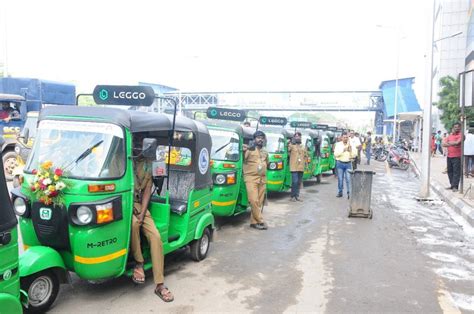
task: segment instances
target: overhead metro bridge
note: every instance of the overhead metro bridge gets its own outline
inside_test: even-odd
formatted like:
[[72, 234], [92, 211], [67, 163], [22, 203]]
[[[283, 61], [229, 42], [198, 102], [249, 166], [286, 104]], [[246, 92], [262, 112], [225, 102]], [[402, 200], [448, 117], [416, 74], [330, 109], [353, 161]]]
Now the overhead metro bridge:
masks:
[[[175, 99], [179, 106], [180, 110], [186, 112], [199, 111], [203, 111], [212, 106], [218, 107], [239, 109], [247, 111], [292, 112], [375, 112], [375, 128], [380, 131], [383, 127], [384, 113], [384, 103], [381, 91], [341, 90], [336, 91], [232, 91], [210, 92], [178, 92], [176, 91], [164, 93], [165, 96]], [[167, 105], [160, 104], [160, 108], [167, 107]]]

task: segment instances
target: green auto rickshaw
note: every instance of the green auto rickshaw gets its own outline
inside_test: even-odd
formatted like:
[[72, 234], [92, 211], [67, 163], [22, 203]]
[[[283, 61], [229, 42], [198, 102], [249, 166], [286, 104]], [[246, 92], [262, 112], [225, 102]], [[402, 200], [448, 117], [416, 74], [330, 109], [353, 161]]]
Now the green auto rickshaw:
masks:
[[242, 126], [235, 122], [242, 122], [246, 119], [246, 115], [245, 111], [227, 108], [209, 107], [206, 113], [209, 120], [202, 121], [207, 125], [212, 139], [211, 162], [211, 173], [213, 181], [212, 210], [213, 214], [217, 216], [231, 216], [240, 214], [246, 212], [248, 207], [247, 191], [243, 176], [243, 144], [248, 144], [253, 138], [254, 129]]
[[[165, 255], [190, 244], [192, 258], [197, 261], [204, 259], [207, 255], [214, 228], [214, 218], [211, 211], [212, 181], [210, 170], [211, 139], [206, 126], [191, 119], [156, 113], [100, 107], [47, 107], [41, 111], [35, 142], [24, 171], [24, 180], [21, 187], [12, 191], [14, 208], [19, 220], [22, 237], [26, 251], [20, 258], [21, 288], [28, 292], [30, 308], [36, 311], [45, 311], [51, 306], [57, 296], [60, 284], [68, 281], [68, 271], [73, 271], [79, 278], [87, 280], [101, 280], [132, 274], [133, 258], [130, 253], [130, 240], [135, 179], [133, 168], [133, 155], [132, 136], [136, 134], [143, 136], [143, 155], [152, 160], [152, 176], [155, 188], [148, 208], [161, 235]], [[145, 240], [142, 244], [145, 258], [145, 269], [151, 269], [148, 244]]]
[[307, 154], [307, 156], [305, 162], [305, 166], [303, 174], [303, 181], [306, 181], [312, 179], [315, 166], [316, 166], [315, 160], [314, 147], [312, 141], [312, 140], [309, 136], [308, 132], [302, 131], [301, 130], [302, 136], [302, 146], [303, 144], [306, 150]]
[[253, 138], [254, 129], [237, 125], [232, 126], [228, 123], [216, 123], [207, 124], [212, 139], [211, 162], [211, 172], [213, 180], [213, 185], [212, 208], [214, 215], [221, 216], [231, 216], [246, 212], [248, 207], [247, 191], [243, 176], [243, 152], [242, 148], [243, 144], [248, 144]]
[[271, 127], [261, 127], [259, 129], [266, 133], [266, 149], [269, 155], [269, 163], [267, 171], [267, 191], [271, 191], [280, 192], [289, 190], [291, 187], [291, 175], [289, 163], [288, 140], [292, 138], [294, 134], [293, 131], [286, 129]]
[[321, 182], [322, 173], [321, 158], [321, 139], [320, 132], [317, 130], [309, 130], [308, 135], [309, 139], [313, 148], [312, 153], [313, 155], [312, 160], [313, 164], [312, 169], [312, 176], [317, 178], [317, 183]]
[[319, 130], [321, 138], [320, 151], [320, 157], [321, 173], [330, 171], [335, 172], [335, 164], [336, 164], [335, 160], [333, 147], [335, 143], [334, 133], [328, 131], [329, 126], [324, 124], [314, 124], [311, 129]]
[[[22, 304], [20, 299], [26, 300], [26, 295], [20, 289], [20, 281], [18, 255], [18, 244], [17, 221], [7, 188], [5, 176], [2, 170], [0, 174], [0, 257], [0, 314], [12, 314], [22, 313]], [[5, 141], [0, 136], [0, 148]], [[3, 162], [0, 158], [0, 169], [3, 169]]]

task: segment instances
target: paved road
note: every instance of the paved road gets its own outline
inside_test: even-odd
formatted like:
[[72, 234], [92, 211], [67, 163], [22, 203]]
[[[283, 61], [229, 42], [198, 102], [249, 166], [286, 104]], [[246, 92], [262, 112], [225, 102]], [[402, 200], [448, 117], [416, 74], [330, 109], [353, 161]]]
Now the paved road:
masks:
[[248, 228], [248, 215], [218, 220], [218, 229], [208, 258], [200, 263], [191, 262], [186, 249], [166, 257], [166, 283], [175, 295], [174, 303], [165, 304], [153, 294], [153, 285], [150, 279], [144, 287], [135, 287], [128, 278], [120, 278], [99, 284], [88, 283], [73, 276], [73, 284], [63, 285], [51, 313], [78, 313], [111, 312], [115, 313], [158, 312], [182, 313], [205, 312], [253, 312], [257, 313], [304, 312], [423, 312], [427, 313], [456, 312], [474, 312], [474, 232], [467, 226], [461, 226], [447, 216], [443, 202], [418, 203], [415, 199], [419, 181], [413, 173], [387, 169], [381, 162], [370, 167], [375, 170], [372, 204], [374, 215], [373, 220], [347, 217], [348, 199], [336, 199], [336, 179], [328, 175], [322, 184], [308, 183], [303, 191], [304, 203], [290, 203], [288, 193], [271, 195], [269, 205], [263, 212], [270, 227], [269, 231], [259, 231]]

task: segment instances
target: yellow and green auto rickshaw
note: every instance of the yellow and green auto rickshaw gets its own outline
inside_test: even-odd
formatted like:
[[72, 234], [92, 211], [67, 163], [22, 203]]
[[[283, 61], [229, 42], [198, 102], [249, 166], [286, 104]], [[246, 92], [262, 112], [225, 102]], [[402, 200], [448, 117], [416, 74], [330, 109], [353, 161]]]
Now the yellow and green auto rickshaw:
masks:
[[275, 117], [263, 116], [259, 118], [259, 129], [266, 133], [266, 144], [265, 148], [269, 155], [269, 163], [267, 171], [267, 191], [272, 191], [277, 192], [286, 191], [291, 188], [291, 174], [289, 166], [288, 140], [293, 137], [293, 131], [283, 128], [287, 123], [287, 119], [283, 117]]
[[[102, 280], [132, 274], [133, 258], [130, 253], [130, 240], [135, 179], [133, 164], [132, 136], [139, 133], [143, 138], [143, 155], [153, 160], [152, 172], [155, 189], [150, 202], [149, 211], [161, 235], [165, 254], [190, 245], [192, 258], [197, 261], [204, 259], [207, 255], [214, 227], [214, 218], [211, 211], [212, 181], [210, 171], [211, 138], [207, 129], [203, 124], [187, 118], [155, 113], [98, 107], [49, 107], [41, 110], [35, 143], [25, 168], [23, 182], [20, 188], [12, 190], [15, 213], [20, 216], [19, 221], [23, 241], [26, 251], [20, 256], [20, 272], [22, 289], [28, 292], [29, 308], [35, 311], [45, 311], [51, 306], [57, 296], [60, 283], [68, 282], [68, 272], [72, 271], [83, 280]], [[108, 91], [107, 86], [99, 89], [100, 97], [105, 98], [122, 90], [125, 96], [130, 87], [115, 87]], [[142, 245], [145, 257], [145, 269], [152, 268], [146, 240]], [[150, 97], [155, 98], [152, 90]]]
[[[18, 255], [18, 245], [17, 221], [7, 188], [5, 176], [2, 170], [0, 174], [0, 258], [0, 314], [22, 314], [22, 306], [21, 299], [26, 300], [26, 294], [20, 290], [20, 283]], [[0, 148], [3, 144], [4, 140], [0, 136]], [[0, 158], [0, 169], [3, 169], [3, 162]]]
[[207, 117], [214, 120], [205, 121], [212, 139], [211, 162], [211, 171], [213, 182], [212, 211], [215, 216], [231, 216], [240, 214], [247, 211], [248, 205], [247, 191], [243, 176], [243, 144], [248, 144], [253, 138], [254, 129], [249, 127], [244, 127], [234, 122], [242, 122], [245, 118], [245, 112], [233, 109], [211, 107], [207, 112]]
[[335, 174], [335, 164], [336, 164], [335, 160], [333, 147], [335, 143], [334, 133], [328, 131], [329, 126], [324, 124], [313, 124], [312, 128], [319, 131], [321, 135], [320, 155], [321, 173], [331, 171]]
[[310, 130], [308, 133], [309, 141], [311, 141], [311, 144], [313, 148], [312, 151], [313, 158], [312, 159], [313, 166], [312, 167], [312, 176], [317, 178], [317, 183], [321, 182], [322, 175], [321, 156], [321, 139], [320, 132], [317, 130]]
[[13, 181], [13, 186], [18, 188], [22, 176], [24, 167], [33, 145], [36, 132], [36, 129], [38, 120], [39, 112], [35, 111], [32, 111], [27, 113], [26, 121], [22, 131], [17, 138], [16, 144], [14, 150], [16, 154], [16, 165], [12, 171]]

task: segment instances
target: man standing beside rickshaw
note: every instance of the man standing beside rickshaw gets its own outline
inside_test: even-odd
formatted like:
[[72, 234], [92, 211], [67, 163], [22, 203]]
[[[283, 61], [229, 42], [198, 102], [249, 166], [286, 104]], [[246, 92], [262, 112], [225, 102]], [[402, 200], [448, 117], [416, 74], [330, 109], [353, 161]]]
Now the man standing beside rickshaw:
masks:
[[295, 132], [294, 137], [288, 145], [288, 150], [290, 154], [290, 171], [292, 175], [291, 197], [289, 201], [303, 201], [300, 197], [300, 190], [302, 183], [303, 176], [306, 156], [305, 148], [301, 144], [301, 132]]
[[173, 295], [164, 284], [164, 261], [163, 246], [160, 234], [148, 210], [153, 188], [152, 177], [152, 167], [151, 162], [142, 155], [142, 145], [143, 137], [135, 134], [134, 139], [134, 173], [135, 177], [134, 196], [134, 202], [132, 222], [131, 250], [136, 263], [133, 274], [132, 280], [137, 284], [145, 284], [144, 259], [142, 253], [140, 239], [140, 228], [149, 242], [154, 281], [156, 285], [155, 292], [163, 301], [170, 302], [174, 300]]
[[263, 222], [262, 210], [265, 196], [266, 186], [266, 171], [268, 164], [268, 153], [263, 148], [264, 142], [266, 137], [264, 132], [260, 131], [256, 131], [253, 136], [254, 140], [253, 144], [248, 146], [246, 145], [243, 146], [244, 156], [244, 164], [243, 168], [244, 174], [244, 182], [245, 180], [248, 195], [248, 199], [251, 207], [251, 216], [250, 227], [259, 230], [267, 230], [267, 225]]

